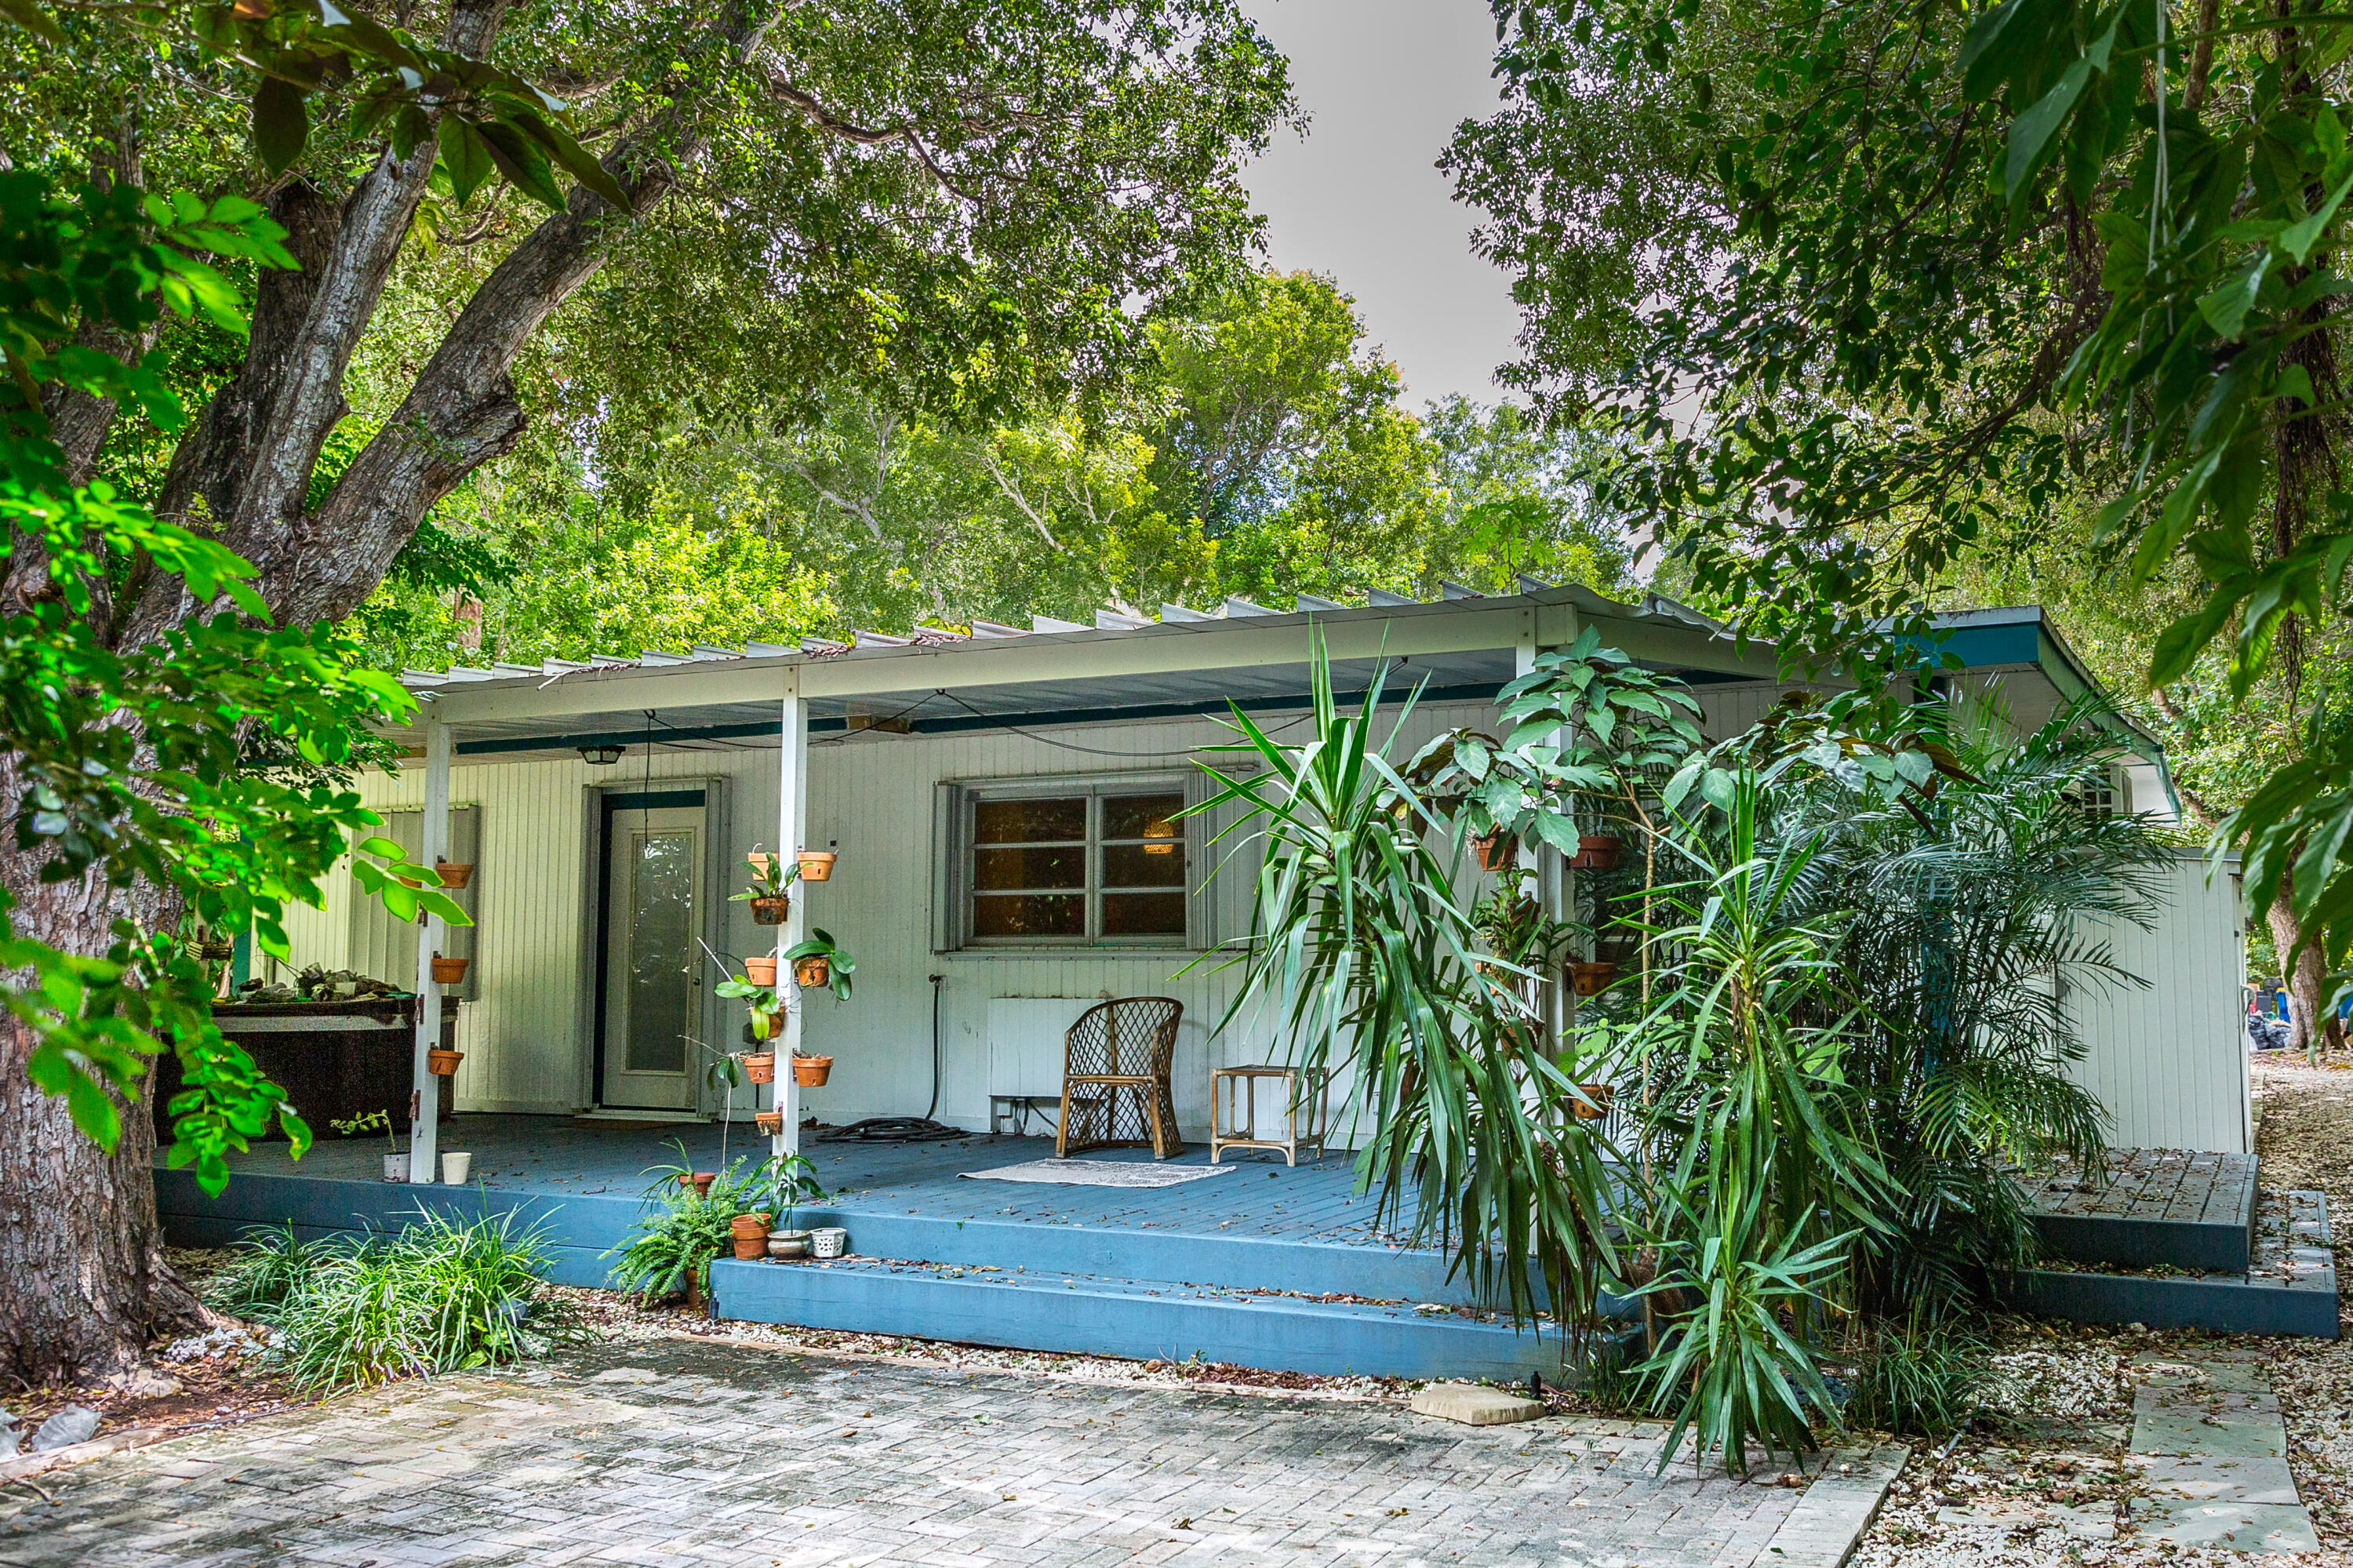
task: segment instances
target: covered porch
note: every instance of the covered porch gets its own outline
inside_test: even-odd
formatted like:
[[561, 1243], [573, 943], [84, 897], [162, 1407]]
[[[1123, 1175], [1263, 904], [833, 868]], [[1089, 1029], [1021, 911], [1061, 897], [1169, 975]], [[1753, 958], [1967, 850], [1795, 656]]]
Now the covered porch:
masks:
[[[1375, 1199], [1356, 1192], [1353, 1159], [1336, 1153], [1288, 1167], [1279, 1156], [1227, 1153], [1215, 1173], [1155, 1189], [1047, 1184], [972, 1177], [1052, 1156], [1051, 1139], [981, 1135], [927, 1143], [829, 1143], [825, 1128], [807, 1128], [801, 1145], [829, 1196], [794, 1213], [796, 1226], [842, 1225], [853, 1255], [826, 1262], [713, 1264], [713, 1314], [723, 1318], [1148, 1360], [1200, 1360], [1287, 1371], [1412, 1377], [1563, 1375], [1562, 1345], [1483, 1310], [1439, 1251], [1408, 1246], [1378, 1223]], [[396, 1228], [425, 1208], [457, 1216], [503, 1214], [546, 1230], [562, 1284], [605, 1285], [605, 1258], [638, 1216], [649, 1167], [680, 1162], [706, 1171], [758, 1148], [743, 1124], [629, 1125], [552, 1118], [461, 1114], [443, 1128], [445, 1146], [471, 1153], [473, 1185], [414, 1188], [381, 1180], [380, 1142], [325, 1139], [296, 1164], [280, 1146], [243, 1155], [225, 1193], [208, 1198], [184, 1171], [158, 1171], [159, 1210], [174, 1245], [224, 1245], [252, 1227], [291, 1224], [305, 1237]], [[1209, 1171], [1204, 1149], [1162, 1163], [1145, 1150], [1105, 1151], [1071, 1163]]]

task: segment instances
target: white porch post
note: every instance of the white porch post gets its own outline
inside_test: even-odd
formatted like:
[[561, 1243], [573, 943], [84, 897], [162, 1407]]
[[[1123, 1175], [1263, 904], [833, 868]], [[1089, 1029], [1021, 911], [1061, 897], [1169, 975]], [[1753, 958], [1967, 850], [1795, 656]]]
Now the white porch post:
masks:
[[[777, 928], [778, 985], [788, 1004], [779, 1042], [774, 1104], [783, 1114], [773, 1151], [780, 1157], [799, 1152], [800, 1097], [792, 1062], [803, 1037], [803, 1012], [797, 983], [781, 959], [782, 952], [801, 939], [807, 925], [806, 888], [796, 883], [786, 924]], [[806, 840], [807, 752], [807, 714], [799, 693], [798, 668], [784, 671], [786, 688], [781, 705], [778, 844], [783, 864], [793, 864]]]
[[[1532, 855], [1536, 875], [1536, 898], [1546, 918], [1562, 918], [1568, 878], [1561, 856], [1548, 846], [1540, 845], [1532, 851], [1524, 845], [1517, 853], [1523, 864], [1528, 863]], [[1547, 965], [1537, 986], [1537, 1004], [1547, 1055], [1556, 1051], [1567, 1020], [1567, 1007], [1557, 965]], [[1514, 649], [1514, 677], [1531, 674], [1539, 648], [1532, 614], [1527, 616]]]
[[[444, 936], [444, 921], [429, 912], [420, 920], [417, 956], [417, 1016], [412, 1071], [417, 1109], [413, 1119], [409, 1181], [414, 1184], [432, 1183], [437, 1175], [438, 1086], [429, 1065], [428, 1052], [440, 1044], [441, 990], [432, 978], [431, 960]], [[434, 719], [427, 722], [427, 782], [418, 861], [428, 868], [446, 856], [448, 842], [448, 810], [451, 732], [448, 724]]]

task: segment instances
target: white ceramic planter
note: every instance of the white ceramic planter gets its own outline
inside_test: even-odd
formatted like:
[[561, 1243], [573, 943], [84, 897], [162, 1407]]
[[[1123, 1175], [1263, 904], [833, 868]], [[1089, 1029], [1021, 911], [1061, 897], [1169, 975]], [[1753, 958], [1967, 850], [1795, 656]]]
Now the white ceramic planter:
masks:
[[468, 1181], [472, 1155], [468, 1151], [451, 1151], [441, 1154], [443, 1184], [462, 1185]]
[[812, 1255], [820, 1258], [835, 1258], [844, 1255], [847, 1251], [848, 1234], [845, 1227], [818, 1227], [809, 1233]]

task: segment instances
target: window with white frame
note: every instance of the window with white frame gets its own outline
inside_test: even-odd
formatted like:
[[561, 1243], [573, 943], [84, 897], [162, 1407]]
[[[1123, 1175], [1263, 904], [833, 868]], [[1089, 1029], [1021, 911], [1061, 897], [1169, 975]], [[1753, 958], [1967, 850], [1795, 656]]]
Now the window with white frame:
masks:
[[1181, 777], [965, 784], [953, 789], [956, 832], [953, 885], [953, 947], [1186, 947], [1193, 938], [1196, 853], [1190, 822], [1179, 815], [1187, 803], [1189, 781]]

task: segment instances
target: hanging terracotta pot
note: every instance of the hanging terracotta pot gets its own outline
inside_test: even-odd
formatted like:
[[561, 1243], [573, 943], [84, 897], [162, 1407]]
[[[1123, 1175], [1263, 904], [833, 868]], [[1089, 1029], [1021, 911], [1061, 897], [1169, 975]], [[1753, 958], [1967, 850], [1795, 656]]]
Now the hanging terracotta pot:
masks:
[[1610, 1104], [1611, 1089], [1609, 1084], [1578, 1084], [1577, 1088], [1583, 1099], [1574, 1105], [1576, 1118], [1582, 1120], [1602, 1119], [1608, 1115]]
[[457, 1050], [434, 1047], [428, 1049], [428, 1069], [435, 1076], [453, 1076], [465, 1053]]
[[457, 863], [437, 860], [435, 869], [441, 880], [441, 885], [446, 889], [463, 889], [469, 885], [475, 866], [470, 863]]
[[782, 1131], [783, 1113], [778, 1110], [756, 1112], [754, 1119], [761, 1135], [772, 1137], [776, 1136]]
[[749, 1082], [755, 1085], [774, 1083], [776, 1054], [772, 1052], [746, 1054], [741, 1058]]
[[1618, 966], [1615, 961], [1604, 959], [1588, 962], [1571, 962], [1567, 967], [1573, 991], [1577, 997], [1589, 998], [1600, 994], [1613, 980]]
[[430, 975], [434, 983], [447, 985], [457, 984], [463, 980], [470, 960], [463, 958], [455, 959], [446, 958], [436, 952], [430, 962]]
[[1494, 872], [1504, 870], [1514, 863], [1517, 844], [1512, 837], [1499, 831], [1473, 838], [1473, 845], [1478, 865], [1482, 871]]
[[804, 988], [812, 989], [823, 988], [829, 983], [830, 961], [827, 955], [806, 956], [794, 963], [794, 974], [797, 983]]
[[735, 1258], [742, 1261], [754, 1261], [765, 1255], [771, 1225], [771, 1215], [763, 1213], [736, 1215], [730, 1223], [731, 1237]]
[[833, 1061], [831, 1055], [820, 1056], [796, 1056], [792, 1062], [796, 1083], [802, 1086], [821, 1086], [827, 1083]]
[[824, 882], [829, 880], [837, 857], [834, 852], [802, 851], [797, 856], [800, 880], [807, 882]]
[[765, 878], [769, 874], [777, 859], [774, 854], [756, 851], [746, 853], [746, 862], [756, 875]]
[[681, 1187], [692, 1189], [699, 1196], [707, 1197], [710, 1188], [715, 1180], [717, 1173], [710, 1171], [682, 1172], [676, 1178]]
[[747, 957], [744, 961], [745, 981], [761, 986], [774, 986], [777, 972], [777, 959], [772, 955]]
[[1580, 835], [1578, 852], [1567, 862], [1569, 867], [1576, 870], [1608, 871], [1616, 869], [1622, 845], [1621, 841], [1614, 835]]
[[779, 895], [772, 897], [755, 897], [749, 901], [754, 924], [765, 927], [775, 927], [783, 925], [787, 917], [790, 906], [789, 895]]

